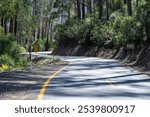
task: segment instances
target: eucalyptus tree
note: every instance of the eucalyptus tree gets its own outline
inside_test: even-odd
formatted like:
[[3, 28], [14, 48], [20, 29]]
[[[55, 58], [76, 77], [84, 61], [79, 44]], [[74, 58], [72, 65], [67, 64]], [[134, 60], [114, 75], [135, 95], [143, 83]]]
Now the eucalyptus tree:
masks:
[[[14, 27], [11, 28], [16, 28], [16, 24], [14, 24], [14, 23], [18, 23], [15, 21], [14, 20], [18, 17], [16, 15], [18, 10], [17, 9], [18, 5], [17, 7], [17, 0], [12, 0], [14, 1], [10, 0], [1, 0], [0, 3], [0, 14], [1, 22], [1, 26], [4, 27], [5, 31], [5, 33], [6, 33], [10, 32], [8, 31], [13, 32], [13, 29], [9, 29], [10, 21], [11, 19], [11, 24], [13, 22], [14, 26]], [[16, 34], [16, 29], [14, 29], [14, 33]]]
[[139, 0], [135, 0], [136, 7], [138, 8], [139, 4]]
[[77, 0], [77, 14], [79, 19], [81, 19], [81, 10], [80, 6], [81, 6], [80, 0]]
[[99, 12], [99, 19], [101, 19], [103, 15], [103, 0], [98, 0]]
[[82, 0], [82, 19], [85, 19], [85, 0]]
[[130, 16], [132, 16], [132, 5], [131, 0], [130, 0], [125, 1], [127, 2], [128, 14]]
[[90, 14], [91, 14], [93, 10], [92, 9], [92, 0], [88, 0], [88, 10]]
[[109, 7], [110, 3], [109, 5], [110, 1], [111, 0], [106, 0], [106, 17], [108, 21], [109, 19]]

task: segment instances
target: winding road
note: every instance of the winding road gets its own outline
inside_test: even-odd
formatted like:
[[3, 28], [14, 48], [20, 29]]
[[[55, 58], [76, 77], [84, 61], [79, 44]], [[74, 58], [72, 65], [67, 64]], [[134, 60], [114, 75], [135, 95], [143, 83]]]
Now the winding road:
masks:
[[[7, 99], [12, 100], [16, 99], [31, 100], [51, 100], [51, 99], [55, 100], [59, 100], [90, 99], [100, 99], [105, 100], [109, 99], [114, 100], [134, 99], [139, 100], [150, 100], [150, 77], [142, 74], [138, 72], [126, 67], [120, 63], [116, 60], [110, 59], [105, 59], [94, 57], [87, 57], [59, 56], [55, 56], [55, 57], [64, 61], [67, 61], [68, 65], [67, 64], [57, 65], [51, 66], [53, 65], [46, 65], [39, 68], [33, 67], [26, 70], [2, 73], [0, 73], [0, 99]], [[53, 57], [44, 53], [33, 53], [37, 58], [38, 56]]]
[[119, 63], [117, 60], [107, 59], [98, 58], [94, 57], [70, 57], [58, 56], [61, 60], [68, 61], [70, 64], [64, 68], [59, 70], [59, 73], [53, 74], [44, 86], [44, 92], [40, 92], [38, 98], [39, 99], [54, 99], [58, 100], [63, 99], [150, 99], [150, 77], [128, 68]]

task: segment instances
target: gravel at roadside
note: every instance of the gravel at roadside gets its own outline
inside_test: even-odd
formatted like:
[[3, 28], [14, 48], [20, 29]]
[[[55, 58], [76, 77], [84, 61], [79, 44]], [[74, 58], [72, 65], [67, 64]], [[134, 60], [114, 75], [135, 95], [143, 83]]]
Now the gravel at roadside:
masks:
[[0, 73], [0, 100], [34, 100], [36, 99], [41, 88], [44, 83], [49, 77], [50, 76], [55, 72], [64, 66], [65, 66], [69, 63], [62, 61], [58, 61], [51, 63], [42, 65], [40, 66], [31, 66], [23, 70], [19, 70], [15, 71], [7, 72]]

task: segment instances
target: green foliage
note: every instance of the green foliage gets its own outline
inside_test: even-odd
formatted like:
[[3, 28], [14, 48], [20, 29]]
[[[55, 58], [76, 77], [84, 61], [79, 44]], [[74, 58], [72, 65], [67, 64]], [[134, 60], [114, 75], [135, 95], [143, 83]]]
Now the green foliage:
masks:
[[3, 27], [0, 26], [0, 36], [4, 35], [4, 31]]
[[135, 17], [131, 17], [127, 16], [125, 17], [122, 15], [118, 15], [113, 22], [112, 28], [113, 27], [115, 31], [115, 36], [114, 41], [118, 43], [118, 44], [121, 43], [139, 43], [143, 40], [141, 40], [143, 37], [143, 28], [141, 24]]
[[[11, 34], [7, 34], [7, 35], [3, 33], [3, 29], [1, 27], [0, 30], [0, 66], [1, 71], [5, 71], [7, 69], [5, 68], [10, 69], [15, 67], [19, 67], [23, 66], [22, 67], [26, 65], [27, 64], [24, 59], [23, 60], [20, 56], [20, 53], [26, 52], [24, 48], [20, 45], [16, 43], [16, 38], [15, 36]], [[6, 67], [7, 65], [8, 67], [8, 68]]]
[[81, 27], [78, 25], [82, 22], [79, 21], [79, 22], [76, 20], [72, 19], [68, 21], [64, 24], [59, 24], [55, 26], [55, 38], [58, 43], [58, 46], [60, 46], [66, 45], [70, 46], [78, 44], [78, 40], [81, 39], [82, 34], [78, 32], [81, 31]]
[[82, 21], [78, 19], [74, 18], [73, 18], [69, 20], [64, 24], [60, 25], [57, 25], [55, 28], [56, 35], [55, 33], [55, 38], [58, 43], [61, 47], [63, 45], [67, 46], [65, 45], [71, 46], [79, 44], [84, 44], [88, 45], [92, 44], [91, 40], [90, 39], [91, 35], [91, 31], [93, 27], [93, 25], [89, 18], [85, 21]]
[[10, 18], [14, 17], [16, 10], [15, 9], [18, 1], [16, 0], [0, 0], [0, 14], [1, 16], [5, 16], [6, 18]]
[[6, 64], [2, 64], [2, 66], [0, 68], [0, 72], [3, 72], [9, 69], [7, 65]]
[[150, 43], [150, 1], [148, 0], [142, 0], [144, 1], [140, 2], [140, 6], [139, 6], [136, 17], [138, 18], [136, 19], [139, 19], [140, 23], [141, 21], [142, 26], [144, 29], [145, 37], [147, 42]]
[[[40, 51], [45, 51], [45, 44], [47, 43], [46, 40], [47, 42], [46, 38], [42, 39], [38, 39], [40, 48]], [[49, 39], [48, 43], [50, 50], [54, 50], [52, 49], [56, 48], [56, 42], [50, 39]]]
[[[56, 33], [57, 32], [55, 36], [57, 40], [59, 46], [64, 45], [62, 46], [67, 46], [74, 43], [77, 44], [84, 44], [88, 46], [93, 46], [95, 45], [100, 47], [104, 46], [105, 43], [109, 42], [113, 45], [119, 46], [127, 43], [131, 43], [140, 44], [142, 41], [143, 43], [144, 33], [144, 28], [141, 21], [135, 16], [131, 17], [129, 16], [125, 16], [121, 13], [119, 12], [115, 12], [111, 14], [110, 19], [109, 21], [98, 21], [100, 22], [95, 21], [89, 17], [88, 17], [84, 20], [71, 19], [64, 24], [62, 25], [57, 25], [56, 29]], [[113, 47], [115, 46], [110, 46]]]
[[121, 24], [120, 31], [122, 32], [123, 36], [122, 37], [124, 40], [124, 42], [131, 43], [137, 43], [135, 42], [139, 43], [140, 43], [140, 42], [143, 37], [143, 30], [141, 26], [141, 23], [137, 21], [134, 21], [136, 20], [132, 17], [125, 17], [122, 22]]
[[26, 52], [24, 48], [21, 46], [17, 44], [14, 44], [11, 49], [10, 52], [10, 56], [11, 54], [12, 58], [16, 59], [14, 60], [17, 61], [20, 59], [20, 55], [19, 54]]
[[28, 63], [27, 59], [23, 58], [20, 58], [17, 62], [17, 64], [16, 62], [17, 67], [26, 67]]
[[2, 64], [5, 64], [10, 67], [14, 67], [15, 65], [14, 61], [11, 56], [10, 56], [7, 54], [2, 54], [4, 55], [0, 55], [0, 66], [2, 66]]

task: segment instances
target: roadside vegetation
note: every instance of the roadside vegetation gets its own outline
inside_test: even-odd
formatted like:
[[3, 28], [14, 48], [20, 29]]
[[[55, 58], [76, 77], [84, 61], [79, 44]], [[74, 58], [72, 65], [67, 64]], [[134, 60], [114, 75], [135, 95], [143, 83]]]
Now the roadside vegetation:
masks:
[[[150, 54], [149, 50], [150, 40], [150, 0], [0, 0], [0, 71], [4, 71], [8, 69], [22, 67], [26, 66], [31, 59], [31, 56], [28, 57], [28, 60], [21, 57], [19, 53], [27, 52], [36, 51], [50, 51], [54, 50], [53, 53], [63, 55], [75, 55], [102, 56], [108, 54], [104, 51], [110, 50], [113, 51], [110, 58], [114, 58], [117, 53], [123, 53], [120, 58], [126, 58], [128, 55], [128, 49], [131, 49], [131, 53], [130, 60], [141, 65], [145, 65], [150, 66], [150, 59], [149, 61]], [[84, 51], [89, 52], [85, 55]], [[98, 53], [103, 52], [103, 55]], [[123, 52], [119, 51], [123, 49]]]
[[[58, 46], [66, 46], [79, 45], [79, 44], [87, 46], [93, 46], [104, 47], [105, 45], [110, 48], [117, 47], [125, 45], [129, 43], [134, 43], [135, 45], [148, 44], [150, 43], [150, 1], [146, 0], [108, 0], [104, 1], [102, 0], [98, 0], [94, 3], [85, 0], [82, 2], [77, 0], [80, 5], [76, 8], [82, 13], [78, 13], [77, 16], [74, 16], [66, 21], [64, 24], [60, 24], [56, 26], [56, 33], [55, 38], [58, 42]], [[90, 4], [94, 5], [90, 11]], [[86, 11], [82, 9], [87, 9], [87, 13]]]
[[57, 2], [54, 0], [0, 0], [0, 72], [16, 68], [25, 67], [29, 64], [31, 64], [31, 55], [27, 58], [22, 57], [21, 53], [35, 51], [35, 52], [40, 51], [46, 51], [51, 50], [56, 47], [54, 46], [56, 45], [52, 38], [53, 19], [54, 19], [59, 16], [53, 11], [54, 5]]
[[1, 46], [0, 51], [0, 71], [4, 71], [14, 68], [21, 67], [25, 67], [27, 64], [27, 60], [24, 58], [20, 56], [20, 53], [26, 52], [25, 48], [20, 45], [16, 43], [16, 37], [12, 34], [5, 34], [3, 29], [4, 28], [0, 27], [0, 48]]
[[57, 48], [54, 52], [54, 54], [64, 55], [93, 56], [97, 56], [109, 58], [116, 58], [129, 63], [134, 66], [138, 65], [145, 70], [150, 70], [150, 50], [149, 52], [150, 44], [150, 0], [95, 0], [97, 1], [89, 0], [81, 0], [83, 1], [76, 0], [72, 5], [77, 7], [71, 11], [76, 13], [71, 17], [69, 17], [64, 24], [58, 24], [55, 28], [56, 33], [55, 34], [55, 38], [57, 41]]

